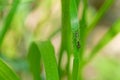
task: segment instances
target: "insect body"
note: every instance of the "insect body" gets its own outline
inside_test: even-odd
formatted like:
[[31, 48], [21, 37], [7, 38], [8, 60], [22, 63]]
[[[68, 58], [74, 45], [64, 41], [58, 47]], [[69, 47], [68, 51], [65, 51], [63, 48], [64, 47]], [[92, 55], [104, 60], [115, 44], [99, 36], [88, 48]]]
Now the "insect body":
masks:
[[75, 41], [76, 43], [75, 44], [77, 49], [81, 48], [80, 47], [80, 43], [79, 34], [77, 30], [75, 33]]

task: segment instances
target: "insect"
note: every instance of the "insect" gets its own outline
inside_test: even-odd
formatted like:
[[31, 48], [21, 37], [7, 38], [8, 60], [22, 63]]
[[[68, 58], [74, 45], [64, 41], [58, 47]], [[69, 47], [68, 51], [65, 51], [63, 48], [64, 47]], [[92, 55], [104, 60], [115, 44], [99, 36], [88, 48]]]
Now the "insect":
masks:
[[76, 46], [79, 50], [80, 47], [80, 43], [79, 34], [77, 30], [75, 33], [75, 38]]
[[80, 46], [81, 48], [80, 41], [77, 41], [77, 47], [79, 50]]

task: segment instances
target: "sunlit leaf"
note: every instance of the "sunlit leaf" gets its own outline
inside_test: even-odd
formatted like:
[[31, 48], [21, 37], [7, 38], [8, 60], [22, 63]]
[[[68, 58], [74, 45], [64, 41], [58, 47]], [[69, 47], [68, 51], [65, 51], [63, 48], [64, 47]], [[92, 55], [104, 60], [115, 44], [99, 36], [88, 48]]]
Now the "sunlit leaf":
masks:
[[40, 60], [42, 59], [45, 69], [46, 75], [46, 80], [59, 80], [58, 74], [57, 65], [55, 57], [54, 49], [51, 43], [49, 42], [51, 41], [47, 41], [45, 42], [36, 43], [34, 41], [30, 46], [28, 55], [28, 59], [30, 64], [30, 67], [34, 77], [34, 80], [41, 80], [40, 75]]

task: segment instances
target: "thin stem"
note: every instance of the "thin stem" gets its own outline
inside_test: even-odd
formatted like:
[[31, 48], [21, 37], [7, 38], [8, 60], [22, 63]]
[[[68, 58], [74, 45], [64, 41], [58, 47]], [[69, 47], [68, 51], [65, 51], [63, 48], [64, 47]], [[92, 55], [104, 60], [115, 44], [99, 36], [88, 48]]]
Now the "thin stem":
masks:
[[71, 26], [72, 32], [73, 46], [74, 59], [73, 66], [72, 76], [72, 80], [77, 80], [78, 78], [78, 73], [79, 71], [78, 72], [79, 68], [79, 57], [80, 43], [80, 33], [79, 26], [80, 28], [79, 24], [78, 15], [77, 11], [78, 13], [77, 6], [75, 0], [70, 0], [70, 14]]
[[[87, 28], [87, 20], [86, 20], [86, 17], [87, 17], [87, 6], [88, 6], [87, 3], [88, 1], [87, 0], [83, 0], [83, 4], [84, 4], [84, 9], [83, 8], [82, 19], [80, 20], [80, 43], [81, 43], [81, 46], [83, 46], [81, 47], [80, 52], [81, 54], [80, 54], [80, 58], [82, 58], [84, 53], [84, 49], [85, 49], [85, 43], [86, 43], [86, 40], [85, 40], [86, 28]], [[81, 60], [82, 60], [82, 59]]]
[[74, 62], [73, 67], [72, 79], [73, 78], [72, 80], [78, 80], [78, 75], [79, 63], [79, 58], [74, 58], [74, 60], [73, 64]]
[[67, 67], [68, 69], [67, 70], [68, 74], [67, 72], [68, 79], [71, 79], [69, 78], [70, 76], [70, 72], [69, 74], [70, 70], [70, 62], [71, 48], [71, 41], [72, 43], [71, 38], [71, 34], [70, 21], [69, 7], [69, 0], [61, 0], [62, 10], [62, 29], [61, 30], [62, 34], [62, 38], [61, 42], [62, 40], [61, 44], [61, 48], [62, 52], [61, 50], [59, 56], [60, 54], [59, 62], [58, 60], [59, 64], [59, 68], [60, 67], [62, 55], [63, 55], [63, 51], [66, 51], [67, 53], [68, 58]]
[[61, 47], [59, 55], [58, 66], [59, 75], [59, 79], [61, 80], [62, 74], [61, 67], [61, 63], [63, 54], [63, 50], [62, 47]]

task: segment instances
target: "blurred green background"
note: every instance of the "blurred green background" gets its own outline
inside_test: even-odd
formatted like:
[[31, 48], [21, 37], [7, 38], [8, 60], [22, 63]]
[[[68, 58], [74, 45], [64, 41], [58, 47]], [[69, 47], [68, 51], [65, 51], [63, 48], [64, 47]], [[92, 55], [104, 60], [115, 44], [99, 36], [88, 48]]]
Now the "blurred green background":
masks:
[[[28, 63], [26, 59], [27, 54], [29, 45], [31, 41], [35, 40], [39, 40], [41, 41], [46, 40], [50, 38], [54, 46], [56, 54], [56, 58], [58, 59], [58, 54], [60, 46], [61, 38], [61, 31], [60, 33], [61, 25], [61, 5], [60, 0], [20, 0], [18, 7], [9, 29], [6, 34], [3, 40], [3, 42], [0, 48], [0, 58], [1, 58], [7, 62], [17, 73], [20, 76], [21, 80], [32, 80], [32, 76], [29, 69]], [[120, 80], [120, 34], [118, 34], [109, 44], [102, 49], [99, 53], [85, 68], [83, 73], [84, 77], [85, 80]], [[119, 7], [120, 2], [119, 0], [115, 0], [115, 2], [111, 7], [106, 13], [94, 30], [90, 35], [90, 36], [87, 41], [86, 57], [88, 55], [87, 53], [95, 46], [100, 39], [114, 22], [118, 19], [119, 19], [120, 13], [120, 5]], [[12, 7], [14, 0], [0, 0], [0, 29], [1, 31], [5, 23], [7, 15]], [[102, 0], [89, 0], [88, 3], [89, 5], [87, 13], [87, 21], [88, 25], [92, 21], [94, 16], [97, 12], [102, 4]], [[81, 17], [83, 7], [83, 3], [80, 3], [79, 16], [80, 19]], [[66, 55], [64, 55], [63, 57], [62, 64], [63, 68], [64, 67], [66, 59]], [[52, 37], [50, 36], [55, 32], [57, 33]], [[63, 80], [67, 80], [64, 77]], [[44, 77], [44, 73], [43, 71], [43, 75]]]

